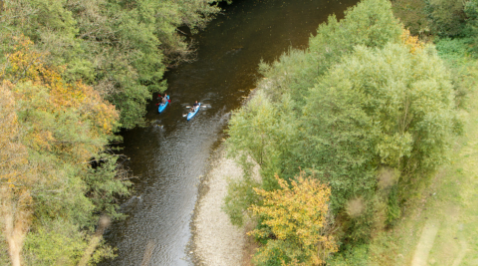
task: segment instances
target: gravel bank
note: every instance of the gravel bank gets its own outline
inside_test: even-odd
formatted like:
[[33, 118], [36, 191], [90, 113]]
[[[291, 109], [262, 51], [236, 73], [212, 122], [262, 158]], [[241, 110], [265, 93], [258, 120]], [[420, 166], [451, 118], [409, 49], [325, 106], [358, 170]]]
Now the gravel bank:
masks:
[[196, 213], [194, 223], [195, 230], [194, 235], [195, 256], [199, 260], [201, 265], [214, 266], [241, 266], [244, 246], [246, 240], [243, 229], [233, 226], [230, 222], [229, 218], [221, 209], [222, 204], [227, 192], [227, 182], [228, 178], [234, 179], [242, 177], [242, 169], [231, 159], [226, 159], [223, 151], [220, 157], [213, 163], [212, 168], [202, 185], [208, 188], [206, 193], [200, 198], [196, 209]]

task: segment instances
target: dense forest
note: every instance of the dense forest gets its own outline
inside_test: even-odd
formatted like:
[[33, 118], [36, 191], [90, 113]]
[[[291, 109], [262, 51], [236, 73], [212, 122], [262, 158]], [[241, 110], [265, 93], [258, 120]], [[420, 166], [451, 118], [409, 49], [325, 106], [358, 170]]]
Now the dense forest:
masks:
[[[109, 219], [118, 219], [123, 216], [117, 212], [117, 197], [128, 196], [128, 173], [117, 164], [119, 157], [108, 144], [121, 140], [114, 134], [121, 128], [128, 129], [142, 125], [147, 103], [153, 93], [166, 90], [166, 82], [163, 78], [164, 71], [178, 63], [191, 60], [191, 43], [186, 41], [187, 36], [204, 27], [220, 10], [216, 1], [202, 0], [85, 0], [2, 0], [0, 4], [0, 132], [0, 218], [1, 225], [0, 246], [0, 265], [89, 265], [114, 255], [113, 248], [101, 242], [101, 234]], [[188, 32], [181, 31], [177, 27], [186, 27]]]
[[[462, 136], [475, 136], [476, 130], [467, 126], [474, 121], [467, 119], [474, 110], [473, 98], [477, 71], [477, 1], [454, 1], [363, 0], [345, 13], [345, 18], [339, 21], [332, 15], [310, 38], [306, 51], [291, 49], [272, 64], [261, 63], [259, 67], [262, 76], [252, 99], [232, 116], [229, 127], [227, 144], [230, 156], [237, 159], [246, 171], [244, 179], [230, 182], [224, 208], [233, 223], [240, 226], [249, 223], [256, 226], [248, 233], [259, 245], [252, 259], [253, 265], [410, 265], [413, 252], [399, 246], [404, 236], [392, 232], [405, 228], [412, 232], [421, 232], [414, 228], [406, 227], [403, 222], [416, 202], [427, 202], [427, 189], [433, 183], [435, 191], [443, 184], [442, 200], [471, 212], [470, 201], [465, 202], [462, 194], [472, 192], [476, 183], [474, 172], [460, 179], [453, 173], [437, 177], [437, 172], [450, 163], [460, 160], [456, 155], [468, 141]], [[455, 245], [452, 235], [442, 246], [443, 252]], [[256, 164], [260, 167], [261, 181], [254, 178], [251, 173]], [[465, 182], [473, 187], [467, 192], [454, 183]], [[460, 265], [448, 257], [438, 265]], [[464, 235], [460, 242], [475, 241]], [[435, 212], [443, 211], [437, 202]], [[455, 220], [466, 214], [455, 213]]]

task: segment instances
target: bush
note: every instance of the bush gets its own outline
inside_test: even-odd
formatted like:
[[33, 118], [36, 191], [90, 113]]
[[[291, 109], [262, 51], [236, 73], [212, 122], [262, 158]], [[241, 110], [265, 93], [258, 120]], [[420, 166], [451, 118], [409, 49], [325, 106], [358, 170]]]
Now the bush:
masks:
[[368, 246], [364, 244], [353, 246], [347, 245], [341, 252], [334, 255], [327, 261], [327, 265], [334, 266], [373, 266], [369, 260], [369, 255]]

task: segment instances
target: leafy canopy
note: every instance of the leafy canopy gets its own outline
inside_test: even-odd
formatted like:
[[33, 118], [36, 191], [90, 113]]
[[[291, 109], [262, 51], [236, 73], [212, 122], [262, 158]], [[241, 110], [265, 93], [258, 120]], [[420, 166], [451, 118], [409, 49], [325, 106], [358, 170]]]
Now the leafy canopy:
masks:
[[[271, 66], [260, 65], [265, 78], [259, 82], [256, 97], [232, 117], [229, 130], [231, 155], [251, 158], [261, 166], [262, 188], [270, 192], [280, 187], [272, 177], [276, 172], [287, 180], [293, 177], [294, 171], [300, 167], [331, 187], [330, 209], [342, 222], [342, 229], [351, 240], [365, 239], [400, 216], [400, 206], [420, 186], [427, 183], [432, 173], [446, 161], [451, 135], [459, 131], [460, 125], [455, 109], [454, 91], [448, 71], [432, 46], [426, 46], [402, 28], [393, 17], [389, 1], [369, 0], [362, 2], [348, 12], [343, 20], [338, 22], [332, 17], [327, 25], [320, 26], [316, 37], [311, 37], [310, 48], [303, 52], [292, 50]], [[237, 197], [236, 205], [233, 199], [228, 201], [226, 211], [234, 209], [230, 206], [243, 206], [252, 198]], [[351, 210], [355, 207], [361, 211]]]
[[[2, 200], [2, 213], [8, 213], [12, 218], [2, 227], [4, 235], [10, 235], [9, 250], [12, 263], [20, 260], [21, 249], [24, 241], [27, 249], [22, 259], [29, 265], [38, 265], [60, 263], [64, 265], [76, 264], [78, 254], [82, 253], [88, 239], [88, 230], [80, 231], [80, 229], [92, 229], [100, 212], [117, 217], [117, 206], [114, 201], [114, 195], [127, 195], [127, 182], [117, 179], [115, 165], [117, 156], [110, 156], [109, 160], [112, 165], [106, 163], [92, 171], [90, 164], [91, 158], [107, 158], [101, 154], [117, 126], [118, 114], [114, 107], [103, 99], [100, 94], [91, 87], [79, 82], [72, 84], [62, 79], [61, 70], [45, 61], [45, 54], [36, 50], [33, 42], [23, 36], [11, 38], [13, 44], [10, 53], [5, 55], [9, 63], [2, 65], [1, 71], [3, 78], [1, 107], [6, 113], [0, 117], [0, 123], [11, 127], [13, 135], [0, 144], [6, 147], [0, 154], [9, 163], [2, 165], [2, 173], [0, 177], [0, 196]], [[39, 236], [53, 236], [60, 225], [64, 227], [64, 235], [70, 235], [74, 241], [67, 241], [63, 244], [55, 245], [50, 254], [62, 254], [61, 258], [56, 257], [56, 262], [46, 262], [48, 254], [40, 250], [47, 246], [37, 241], [50, 239]], [[101, 248], [98, 254], [109, 257], [112, 253], [110, 249]]]
[[312, 178], [304, 178], [303, 172], [292, 182], [290, 187], [285, 179], [280, 179], [276, 174], [275, 178], [279, 182], [280, 189], [271, 192], [261, 189], [254, 189], [257, 194], [262, 197], [262, 204], [250, 206], [254, 215], [260, 216], [263, 227], [247, 233], [258, 238], [267, 239], [267, 244], [259, 250], [254, 259], [260, 265], [265, 265], [276, 256], [275, 252], [280, 251], [282, 265], [322, 265], [329, 253], [338, 251], [333, 237], [326, 235], [326, 231], [328, 224], [328, 202], [331, 192], [327, 186]]

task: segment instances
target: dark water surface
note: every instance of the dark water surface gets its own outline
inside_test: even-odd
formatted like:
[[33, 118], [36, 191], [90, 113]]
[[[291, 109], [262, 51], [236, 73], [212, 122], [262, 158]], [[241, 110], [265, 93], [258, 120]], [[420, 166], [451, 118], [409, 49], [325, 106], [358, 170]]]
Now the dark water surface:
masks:
[[[138, 128], [124, 132], [124, 153], [132, 159], [129, 166], [140, 181], [135, 185], [135, 197], [122, 205], [122, 210], [130, 216], [126, 220], [114, 224], [105, 235], [109, 243], [118, 248], [118, 257], [114, 260], [101, 265], [127, 266], [141, 265], [148, 247], [151, 255], [149, 265], [194, 265], [187, 249], [188, 242], [191, 238], [190, 224], [198, 194], [199, 179], [207, 170], [209, 164], [208, 159], [215, 146], [222, 137], [222, 132], [231, 111], [241, 106], [244, 96], [248, 95], [258, 77], [257, 66], [261, 58], [270, 63], [277, 58], [291, 46], [295, 48], [306, 48], [309, 36], [315, 33], [319, 23], [326, 21], [327, 16], [334, 13], [341, 19], [344, 9], [355, 4], [357, 0], [328, 1], [318, 0], [234, 0], [234, 4], [225, 7], [224, 14], [217, 17], [205, 30], [192, 38], [197, 48], [197, 61], [185, 64], [167, 73], [171, 103], [162, 114], [158, 114], [154, 101], [149, 105], [147, 118], [149, 126], [145, 128]], [[192, 104], [196, 99], [209, 107], [202, 110], [189, 123], [183, 116], [186, 112], [186, 106]]]

